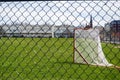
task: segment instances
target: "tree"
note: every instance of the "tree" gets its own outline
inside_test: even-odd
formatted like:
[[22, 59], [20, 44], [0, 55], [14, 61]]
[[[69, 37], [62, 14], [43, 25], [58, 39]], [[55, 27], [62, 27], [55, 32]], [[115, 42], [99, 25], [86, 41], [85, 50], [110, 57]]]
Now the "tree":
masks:
[[5, 36], [5, 31], [2, 27], [1, 25], [0, 28], [0, 37], [3, 36]]
[[109, 32], [110, 30], [110, 23], [105, 23], [105, 24], [104, 28], [106, 32]]

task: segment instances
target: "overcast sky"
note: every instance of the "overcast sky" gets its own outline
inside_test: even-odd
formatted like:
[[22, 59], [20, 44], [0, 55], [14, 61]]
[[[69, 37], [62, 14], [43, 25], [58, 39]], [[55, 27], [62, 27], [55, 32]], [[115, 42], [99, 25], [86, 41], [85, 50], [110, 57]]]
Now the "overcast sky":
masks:
[[68, 1], [36, 1], [34, 2], [2, 2], [2, 4], [0, 7], [0, 24], [5, 24], [3, 23], [9, 24], [13, 22], [14, 23], [21, 23], [19, 22], [34, 24], [44, 24], [45, 22], [51, 24], [59, 25], [64, 24], [68, 24], [76, 26], [84, 25], [89, 22], [90, 15], [92, 15], [93, 19], [93, 26], [100, 25], [104, 26], [104, 24], [113, 20], [120, 20], [120, 1], [107, 1], [109, 2], [103, 1]]

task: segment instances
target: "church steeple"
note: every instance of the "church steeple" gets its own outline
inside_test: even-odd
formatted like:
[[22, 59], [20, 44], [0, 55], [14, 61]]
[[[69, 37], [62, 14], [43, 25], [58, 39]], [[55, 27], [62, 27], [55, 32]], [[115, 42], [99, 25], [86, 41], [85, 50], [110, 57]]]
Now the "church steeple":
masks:
[[90, 24], [89, 25], [91, 29], [93, 26], [92, 15], [90, 15]]
[[87, 23], [84, 29], [88, 29], [93, 28], [92, 16], [91, 14], [90, 18], [90, 22], [88, 26]]

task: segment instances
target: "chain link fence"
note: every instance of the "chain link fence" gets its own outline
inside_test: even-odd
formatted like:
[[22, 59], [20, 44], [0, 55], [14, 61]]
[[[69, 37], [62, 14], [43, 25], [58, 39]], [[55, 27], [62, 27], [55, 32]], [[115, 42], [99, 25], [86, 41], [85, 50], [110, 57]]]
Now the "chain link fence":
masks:
[[120, 78], [120, 68], [119, 70], [120, 62], [120, 5], [120, 1], [94, 1], [89, 1], [26, 1], [0, 2], [0, 80], [119, 80]]

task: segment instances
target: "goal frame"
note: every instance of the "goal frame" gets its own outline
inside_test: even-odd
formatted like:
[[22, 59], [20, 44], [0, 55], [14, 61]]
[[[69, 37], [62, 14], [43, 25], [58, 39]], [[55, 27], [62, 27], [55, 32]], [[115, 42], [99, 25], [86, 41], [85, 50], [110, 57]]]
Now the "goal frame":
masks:
[[[84, 30], [95, 29], [93, 28], [74, 28], [74, 32], [73, 43], [73, 62], [77, 64], [84, 64], [89, 65], [98, 66], [111, 67], [111, 66], [105, 65], [93, 64], [89, 63], [84, 57], [81, 52], [81, 51], [76, 48], [76, 35], [75, 31], [78, 30]], [[81, 56], [81, 59], [85, 62], [82, 63], [76, 62], [75, 55], [76, 51], [79, 55], [80, 58]], [[113, 66], [115, 65], [111, 65]], [[103, 54], [104, 54], [104, 53], [103, 52]]]

